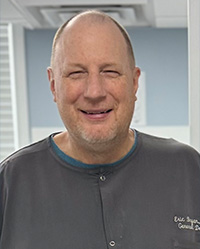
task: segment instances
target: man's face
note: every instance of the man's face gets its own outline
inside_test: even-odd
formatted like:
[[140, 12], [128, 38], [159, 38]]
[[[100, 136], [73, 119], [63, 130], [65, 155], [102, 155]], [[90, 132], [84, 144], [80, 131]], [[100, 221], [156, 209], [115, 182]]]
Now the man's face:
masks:
[[103, 143], [115, 140], [117, 138], [123, 138], [127, 135], [134, 108], [135, 96], [138, 86], [138, 78], [140, 74], [140, 69], [132, 67], [127, 52], [127, 46], [122, 35], [116, 26], [112, 23], [107, 23], [95, 24], [77, 21], [66, 28], [58, 43], [55, 58], [52, 75], [49, 71], [49, 76], [51, 83], [51, 89], [54, 96], [54, 100], [57, 104], [62, 119], [67, 129], [70, 136], [80, 143], [90, 143], [94, 144]]

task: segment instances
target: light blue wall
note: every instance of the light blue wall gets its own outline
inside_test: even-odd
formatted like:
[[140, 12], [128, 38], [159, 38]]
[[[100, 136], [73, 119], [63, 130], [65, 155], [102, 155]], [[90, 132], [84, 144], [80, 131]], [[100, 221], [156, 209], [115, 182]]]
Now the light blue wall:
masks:
[[61, 121], [57, 110], [56, 105], [53, 100], [50, 90], [49, 85], [47, 74], [47, 68], [50, 64], [51, 49], [52, 41], [56, 30], [26, 30], [25, 33], [26, 55], [27, 79], [28, 86], [30, 123], [31, 127], [40, 127], [63, 126]]
[[131, 37], [135, 52], [137, 65], [146, 73], [147, 106], [147, 125], [188, 125], [188, 70], [187, 65], [188, 61], [187, 46], [187, 29], [164, 29], [142, 28], [144, 29], [128, 30]]
[[[157, 126], [168, 125], [188, 125], [188, 81], [187, 58], [187, 29], [165, 29], [143, 28], [127, 28], [132, 41], [135, 53], [137, 65], [146, 73], [147, 107], [147, 125]], [[29, 100], [30, 120], [31, 127], [39, 127], [62, 126], [55, 104], [50, 93], [46, 70], [49, 65], [51, 49], [51, 45], [55, 30], [25, 30], [26, 54], [27, 76]]]

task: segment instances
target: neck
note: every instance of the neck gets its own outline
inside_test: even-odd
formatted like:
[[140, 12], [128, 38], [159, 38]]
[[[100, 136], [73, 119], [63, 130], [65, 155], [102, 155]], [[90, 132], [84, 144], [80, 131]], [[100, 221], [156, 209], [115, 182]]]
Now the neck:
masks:
[[73, 158], [87, 164], [106, 164], [115, 162], [119, 160], [125, 156], [131, 149], [133, 145], [135, 140], [134, 136], [134, 132], [131, 130], [129, 130], [124, 138], [117, 139], [108, 143], [104, 144], [106, 143], [96, 145], [92, 144], [82, 144], [79, 142], [74, 141], [73, 139], [68, 132], [64, 132], [59, 134], [54, 137], [54, 140], [57, 145], [64, 153]]

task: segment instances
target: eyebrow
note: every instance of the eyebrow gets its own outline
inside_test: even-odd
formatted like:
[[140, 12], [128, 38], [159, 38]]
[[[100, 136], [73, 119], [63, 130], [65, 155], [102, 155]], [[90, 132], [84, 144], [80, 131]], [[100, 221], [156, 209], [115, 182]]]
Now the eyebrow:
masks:
[[85, 68], [85, 66], [83, 64], [79, 63], [68, 63], [67, 66], [70, 67], [76, 67]]
[[113, 62], [109, 63], [105, 63], [101, 65], [101, 69], [102, 68], [113, 66], [117, 66], [120, 65], [114, 62], [112, 63]]
[[[103, 68], [113, 66], [117, 66], [118, 64], [114, 62], [110, 62], [112, 63], [102, 63], [104, 64], [100, 65], [100, 68]], [[86, 66], [80, 63], [70, 63], [66, 65], [70, 66], [73, 67], [73, 66], [82, 68], [86, 68], [84, 67]]]

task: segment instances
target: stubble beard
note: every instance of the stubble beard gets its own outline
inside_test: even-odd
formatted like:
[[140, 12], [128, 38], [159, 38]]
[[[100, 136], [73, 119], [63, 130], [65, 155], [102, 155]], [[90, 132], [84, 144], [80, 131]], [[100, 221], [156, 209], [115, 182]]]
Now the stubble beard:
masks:
[[80, 135], [83, 141], [84, 141], [89, 144], [93, 145], [98, 144], [96, 145], [106, 144], [114, 140], [117, 135], [117, 131], [116, 127], [112, 127], [106, 132], [107, 131], [103, 130], [103, 127], [98, 129], [95, 133], [95, 131], [87, 131], [84, 129], [80, 127], [77, 127], [77, 131]]
[[[78, 121], [77, 121], [76, 125], [73, 126], [69, 125], [70, 126], [65, 125], [69, 135], [75, 143], [77, 148], [78, 147], [80, 146], [86, 149], [87, 148], [92, 151], [101, 152], [105, 151], [109, 148], [115, 147], [120, 145], [126, 137], [128, 135], [132, 116], [134, 112], [134, 108], [133, 107], [132, 113], [130, 120], [128, 120], [130, 119], [126, 117], [125, 116], [126, 122], [121, 123], [116, 117], [114, 124], [112, 126], [108, 127], [107, 128], [102, 125], [102, 126], [91, 128], [93, 127], [84, 127], [82, 123]], [[64, 122], [65, 124], [69, 123], [68, 122]]]
[[95, 132], [95, 129], [90, 132], [89, 129], [84, 128], [80, 125], [76, 125], [76, 131], [71, 132], [69, 131], [72, 135], [74, 139], [79, 146], [83, 146], [86, 150], [86, 148], [94, 152], [101, 152], [106, 151], [111, 148], [113, 147], [119, 146], [120, 143], [126, 135], [129, 129], [129, 126], [125, 127], [118, 127], [116, 123], [115, 125], [106, 130], [102, 127], [102, 128], [99, 127]]

